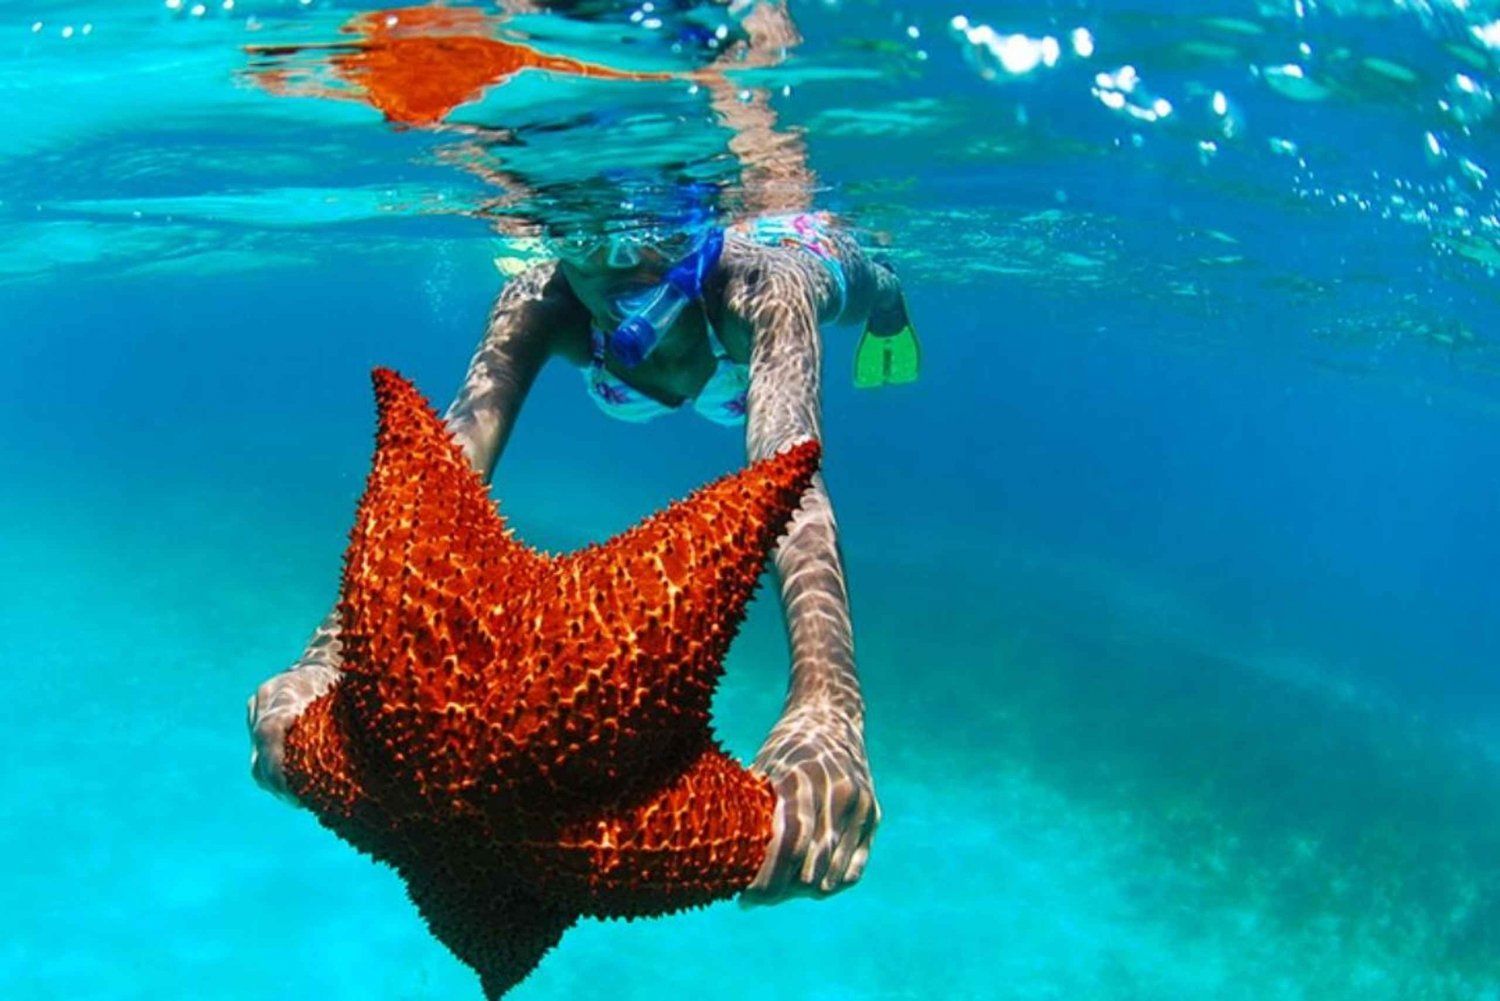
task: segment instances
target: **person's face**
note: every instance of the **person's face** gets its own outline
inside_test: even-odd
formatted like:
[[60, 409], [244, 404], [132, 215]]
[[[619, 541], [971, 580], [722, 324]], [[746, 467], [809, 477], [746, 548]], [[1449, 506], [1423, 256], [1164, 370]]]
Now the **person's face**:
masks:
[[676, 233], [657, 238], [649, 238], [629, 232], [558, 242], [554, 247], [570, 285], [589, 309], [597, 314], [617, 312], [616, 305], [619, 300], [639, 293], [660, 283], [669, 269], [691, 249], [691, 235]]

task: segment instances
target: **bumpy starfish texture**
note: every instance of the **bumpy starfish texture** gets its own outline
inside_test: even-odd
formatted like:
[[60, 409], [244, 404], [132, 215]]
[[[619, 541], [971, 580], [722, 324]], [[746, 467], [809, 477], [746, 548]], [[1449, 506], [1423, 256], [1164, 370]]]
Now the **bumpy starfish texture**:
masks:
[[604, 545], [556, 558], [537, 553], [514, 540], [460, 449], [414, 387], [389, 370], [375, 371], [379, 416], [375, 459], [347, 550], [340, 599], [344, 673], [294, 724], [287, 737], [285, 769], [290, 788], [332, 831], [399, 872], [434, 934], [479, 974], [486, 996], [497, 998], [526, 975], [579, 916], [631, 917], [661, 914], [732, 895], [750, 884], [765, 857], [775, 803], [768, 781], [745, 770], [718, 747], [709, 730], [709, 704], [723, 661], [766, 560], [811, 480], [820, 450], [810, 441], [703, 488]]

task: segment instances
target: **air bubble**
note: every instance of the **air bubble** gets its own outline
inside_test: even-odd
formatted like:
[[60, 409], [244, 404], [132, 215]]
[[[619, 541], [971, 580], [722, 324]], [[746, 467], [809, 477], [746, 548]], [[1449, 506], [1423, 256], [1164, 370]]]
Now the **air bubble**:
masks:
[[1450, 118], [1466, 128], [1477, 124], [1489, 118], [1495, 112], [1495, 99], [1490, 88], [1466, 74], [1457, 73], [1449, 82], [1446, 88], [1446, 99], [1439, 104]]
[[1081, 58], [1090, 58], [1095, 50], [1095, 44], [1093, 36], [1087, 28], [1080, 27], [1073, 30], [1070, 34], [1070, 40], [1074, 53]]
[[1096, 74], [1092, 92], [1105, 107], [1141, 121], [1156, 122], [1173, 115], [1174, 107], [1169, 100], [1155, 95], [1142, 85], [1139, 74], [1133, 66], [1125, 65], [1112, 73], [1104, 72]]
[[1327, 87], [1309, 78], [1303, 67], [1296, 63], [1262, 68], [1262, 76], [1274, 90], [1284, 96], [1298, 101], [1313, 102], [1325, 100], [1331, 94]]
[[1423, 139], [1424, 149], [1429, 162], [1436, 163], [1446, 158], [1446, 152], [1436, 134], [1429, 131], [1424, 133]]

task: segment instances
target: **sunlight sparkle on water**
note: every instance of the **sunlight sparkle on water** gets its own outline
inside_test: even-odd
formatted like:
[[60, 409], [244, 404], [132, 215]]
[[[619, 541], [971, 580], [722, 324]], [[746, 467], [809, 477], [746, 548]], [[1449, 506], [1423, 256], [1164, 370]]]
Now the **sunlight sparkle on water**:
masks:
[[968, 44], [965, 54], [977, 67], [982, 77], [992, 80], [1003, 74], [1023, 76], [1042, 66], [1050, 68], [1056, 65], [1063, 49], [1057, 39], [1051, 36], [1035, 38], [1022, 34], [1001, 35], [987, 24], [974, 24], [960, 14], [950, 21], [950, 28]]

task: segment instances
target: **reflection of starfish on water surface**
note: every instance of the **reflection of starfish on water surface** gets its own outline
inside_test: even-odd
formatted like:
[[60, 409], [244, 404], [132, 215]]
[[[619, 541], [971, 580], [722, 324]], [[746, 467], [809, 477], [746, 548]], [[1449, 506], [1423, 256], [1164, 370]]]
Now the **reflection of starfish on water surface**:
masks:
[[[250, 53], [270, 60], [269, 64], [252, 69], [249, 75], [268, 91], [282, 95], [361, 99], [381, 110], [390, 121], [413, 126], [433, 125], [441, 121], [454, 107], [479, 99], [485, 88], [504, 82], [524, 69], [539, 69], [577, 76], [622, 80], [659, 81], [674, 79], [671, 73], [624, 71], [561, 56], [548, 55], [526, 45], [494, 37], [497, 21], [476, 9], [427, 6], [368, 12], [353, 19], [340, 29], [358, 40], [327, 44], [249, 46]], [[286, 64], [288, 57], [326, 53], [326, 65], [296, 66]], [[323, 83], [323, 69], [329, 69], [343, 87]]]
[[480, 974], [486, 995], [496, 998], [521, 979], [579, 916], [628, 917], [659, 914], [732, 895], [749, 884], [763, 861], [775, 806], [770, 786], [722, 753], [710, 734], [707, 710], [724, 658], [771, 548], [797, 506], [817, 464], [818, 445], [810, 441], [700, 490], [609, 542], [562, 558], [538, 554], [513, 539], [460, 449], [412, 386], [389, 371], [376, 370], [380, 418], [375, 459], [347, 550], [339, 608], [343, 628], [344, 676], [294, 723], [286, 743], [286, 774], [292, 791], [341, 837], [399, 871], [435, 935]]

